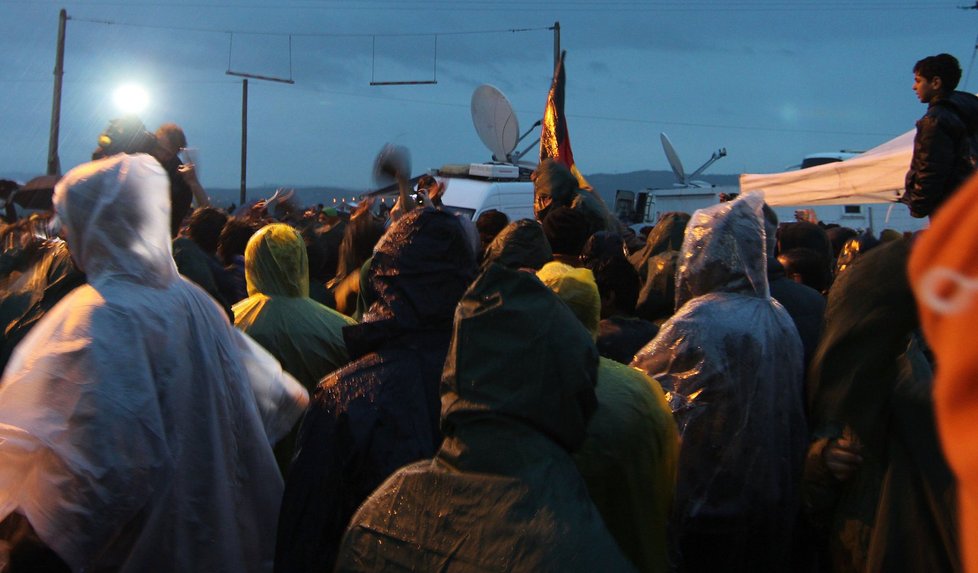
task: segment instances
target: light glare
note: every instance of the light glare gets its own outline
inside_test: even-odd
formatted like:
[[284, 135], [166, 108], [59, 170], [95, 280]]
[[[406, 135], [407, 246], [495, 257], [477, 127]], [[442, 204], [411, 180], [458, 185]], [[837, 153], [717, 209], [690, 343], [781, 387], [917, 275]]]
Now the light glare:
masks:
[[133, 84], [126, 84], [118, 88], [114, 93], [113, 99], [115, 104], [120, 111], [126, 114], [138, 114], [143, 112], [148, 105], [149, 99], [147, 92], [140, 86]]

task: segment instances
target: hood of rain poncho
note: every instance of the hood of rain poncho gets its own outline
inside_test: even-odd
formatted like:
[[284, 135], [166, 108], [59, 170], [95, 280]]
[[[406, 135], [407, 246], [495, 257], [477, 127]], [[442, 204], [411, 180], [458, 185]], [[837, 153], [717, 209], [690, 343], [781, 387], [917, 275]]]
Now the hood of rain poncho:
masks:
[[276, 223], [259, 230], [250, 240], [245, 251], [245, 268], [250, 297], [233, 306], [236, 326], [254, 338], [267, 349], [311, 392], [322, 377], [347, 363], [349, 358], [342, 335], [342, 328], [354, 324], [353, 320], [308, 298], [307, 257], [304, 242], [298, 232], [289, 225]]
[[79, 167], [66, 175], [55, 192], [55, 208], [67, 230], [68, 245], [76, 259], [88, 270], [89, 284], [75, 289], [41, 320], [15, 350], [0, 385], [0, 519], [15, 511], [26, 516], [42, 540], [75, 570], [256, 570], [270, 566], [282, 484], [269, 443], [287, 432], [309, 400], [305, 392], [258, 344], [231, 328], [219, 307], [199, 288], [178, 276], [170, 255], [168, 182], [157, 161], [147, 155], [120, 155]]
[[392, 225], [377, 244], [368, 270], [363, 299], [373, 301], [362, 317], [361, 324], [345, 329], [344, 336], [352, 359], [376, 349], [383, 341], [408, 333], [426, 330], [440, 332], [451, 323], [456, 303], [468, 287], [476, 273], [475, 256], [463, 227], [456, 216], [448, 212], [426, 208], [412, 210]]
[[596, 406], [594, 390], [598, 354], [591, 337], [566, 305], [534, 276], [493, 264], [472, 286], [459, 303], [455, 320], [455, 329], [442, 380], [442, 409], [443, 429], [447, 436], [469, 421], [488, 416], [517, 420], [541, 432], [568, 451], [575, 451], [583, 441], [586, 425]]
[[643, 282], [636, 303], [635, 314], [645, 320], [654, 321], [664, 320], [676, 311], [676, 271], [679, 250], [682, 246], [686, 227], [690, 218], [690, 214], [679, 212], [669, 212], [663, 214], [658, 222], [649, 234], [644, 248], [630, 256], [629, 260], [636, 269]]
[[[798, 507], [798, 477], [807, 440], [802, 399], [802, 346], [797, 330], [784, 309], [767, 295], [762, 201], [749, 194], [693, 214], [680, 257], [678, 285], [684, 304], [662, 327], [656, 337], [637, 354], [631, 364], [652, 376], [666, 391], [682, 438], [673, 527], [679, 547], [688, 553], [718, 534], [733, 546], [754, 547], [743, 570], [778, 570], [786, 568], [792, 528]], [[698, 554], [693, 557], [707, 559], [715, 556]]]
[[555, 293], [572, 311], [592, 336], [596, 338], [600, 320], [601, 302], [598, 288], [591, 270], [583, 268], [577, 268], [558, 262], [550, 262], [537, 272], [537, 277]]
[[676, 273], [679, 256], [679, 251], [670, 250], [651, 257], [645, 261], [646, 274], [636, 302], [635, 315], [651, 322], [660, 322], [671, 316], [676, 310]]
[[176, 281], [178, 275], [172, 255], [168, 221], [159, 215], [165, 212], [168, 218], [170, 212], [169, 181], [165, 170], [156, 160], [146, 154], [130, 155], [124, 154], [81, 165], [70, 172], [56, 184], [53, 200], [56, 214], [65, 228], [73, 259], [86, 274], [89, 282], [93, 283], [110, 276], [150, 286], [162, 287]]
[[552, 199], [551, 208], [565, 206], [582, 213], [588, 220], [590, 234], [601, 231], [617, 231], [619, 227], [617, 221], [610, 212], [599, 195], [592, 190], [580, 188], [577, 178], [562, 164], [552, 159], [546, 159], [540, 163], [534, 171], [534, 184], [535, 194], [549, 195]]
[[456, 316], [454, 337], [442, 381], [442, 421], [449, 434], [434, 460], [415, 463], [399, 470], [373, 493], [352, 519], [341, 549], [336, 571], [401, 570], [432, 571], [448, 567], [463, 570], [526, 571], [632, 571], [588, 497], [587, 489], [567, 452], [580, 444], [594, 403], [596, 352], [588, 335], [568, 309], [533, 275], [493, 265], [479, 278], [460, 303]]
[[681, 212], [667, 212], [662, 215], [647, 237], [644, 247], [631, 255], [629, 259], [642, 277], [646, 276], [646, 262], [651, 258], [666, 252], [677, 251], [681, 248], [685, 235], [685, 230], [690, 218], [689, 214]]
[[276, 223], [262, 228], [251, 237], [245, 249], [245, 275], [249, 297], [260, 293], [268, 296], [309, 297], [308, 260], [305, 245], [297, 230], [286, 224]]
[[766, 246], [763, 218], [763, 199], [756, 195], [746, 195], [734, 200], [696, 211], [690, 220], [677, 263], [676, 292], [676, 309], [680, 308], [691, 299], [708, 293], [725, 292], [744, 294], [765, 298], [769, 297], [766, 269]]
[[512, 269], [529, 268], [537, 270], [554, 258], [551, 247], [545, 235], [541, 224], [534, 220], [527, 219], [510, 222], [495, 238], [488, 247], [483, 263], [483, 269], [488, 268], [491, 264], [496, 263]]

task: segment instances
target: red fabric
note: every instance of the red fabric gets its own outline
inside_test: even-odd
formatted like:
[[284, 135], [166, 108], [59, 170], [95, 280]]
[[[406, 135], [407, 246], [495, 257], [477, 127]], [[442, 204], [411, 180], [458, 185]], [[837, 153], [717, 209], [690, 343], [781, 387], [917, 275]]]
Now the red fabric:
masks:
[[935, 354], [937, 363], [934, 387], [934, 398], [938, 427], [945, 455], [958, 481], [960, 536], [965, 572], [978, 573], [978, 440], [978, 331], [978, 216], [978, 178], [973, 177], [940, 208], [932, 220], [930, 229], [922, 233], [914, 245], [909, 264], [909, 274], [917, 300], [924, 333]]

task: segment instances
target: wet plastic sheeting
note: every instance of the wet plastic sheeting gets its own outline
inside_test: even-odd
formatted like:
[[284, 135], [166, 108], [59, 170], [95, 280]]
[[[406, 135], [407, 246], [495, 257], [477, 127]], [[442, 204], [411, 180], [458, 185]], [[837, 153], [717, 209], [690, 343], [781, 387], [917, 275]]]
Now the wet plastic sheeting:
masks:
[[569, 310], [534, 276], [494, 265], [470, 289], [458, 307], [453, 341], [442, 382], [442, 416], [446, 439], [434, 460], [415, 463], [397, 472], [366, 501], [352, 521], [341, 548], [337, 571], [439, 570], [454, 571], [633, 571], [605, 527], [568, 452], [582, 442], [586, 425], [595, 405], [594, 389], [597, 354], [590, 337]]
[[119, 155], [74, 169], [60, 182], [55, 194], [55, 209], [67, 227], [69, 249], [88, 275], [89, 283], [72, 291], [36, 325], [10, 358], [0, 389], [0, 519], [15, 511], [26, 516], [42, 540], [75, 570], [179, 571], [184, 570], [266, 570], [271, 564], [274, 525], [281, 495], [281, 482], [269, 444], [288, 429], [308, 402], [304, 389], [266, 352], [230, 326], [222, 312], [204, 292], [178, 275], [170, 251], [168, 182], [162, 167], [149, 155]]
[[690, 222], [679, 258], [677, 303], [681, 308], [662, 327], [657, 337], [638, 353], [632, 363], [657, 380], [666, 391], [682, 437], [673, 528], [687, 567], [697, 571], [727, 565], [733, 557], [744, 571], [784, 568], [798, 505], [798, 477], [807, 441], [802, 402], [802, 346], [796, 329], [787, 313], [768, 296], [760, 198], [745, 195], [737, 200], [695, 212]]

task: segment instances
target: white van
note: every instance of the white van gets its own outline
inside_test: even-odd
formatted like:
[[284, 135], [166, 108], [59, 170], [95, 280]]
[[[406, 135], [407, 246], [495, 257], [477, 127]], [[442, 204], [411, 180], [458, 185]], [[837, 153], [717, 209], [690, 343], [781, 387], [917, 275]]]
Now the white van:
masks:
[[436, 179], [446, 185], [442, 200], [446, 209], [467, 215], [474, 221], [485, 211], [493, 209], [505, 213], [511, 221], [527, 218], [534, 219], [533, 202], [534, 192], [532, 183], [529, 178], [530, 170], [507, 164], [473, 164], [469, 166], [445, 166], [432, 172]]

